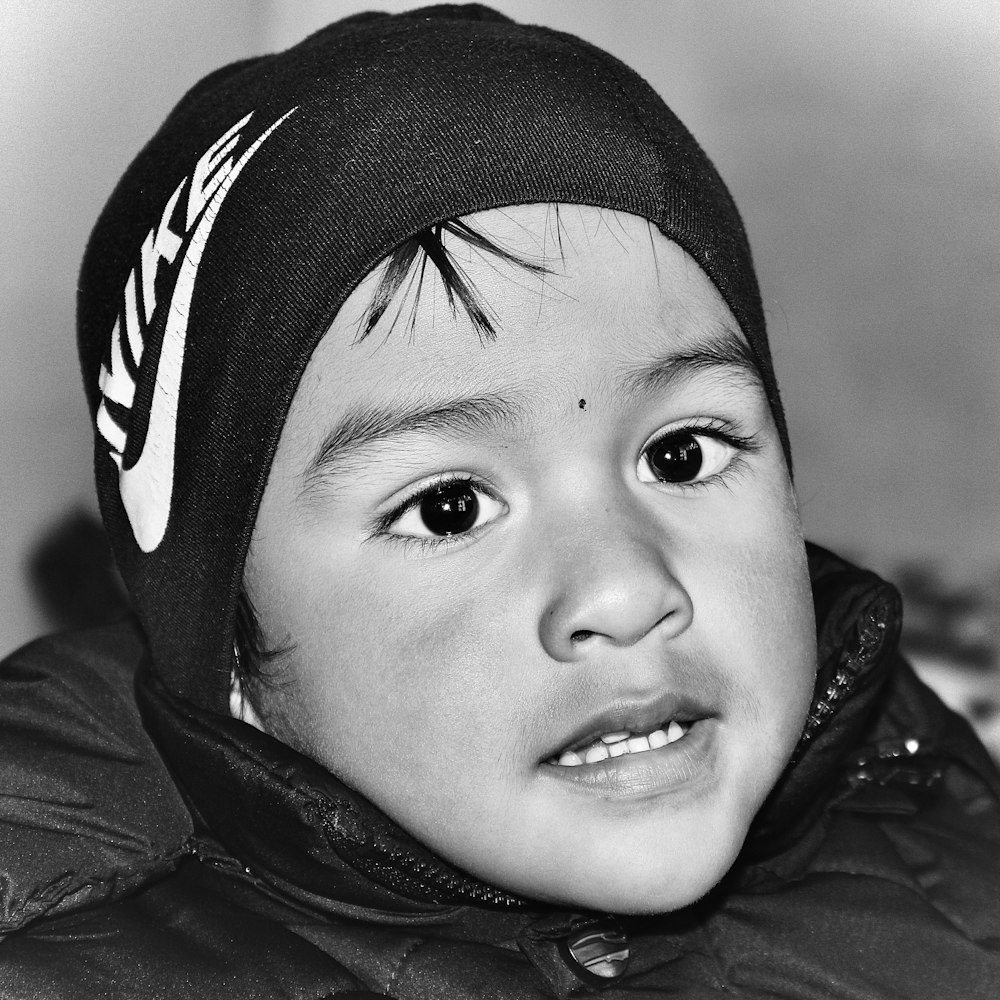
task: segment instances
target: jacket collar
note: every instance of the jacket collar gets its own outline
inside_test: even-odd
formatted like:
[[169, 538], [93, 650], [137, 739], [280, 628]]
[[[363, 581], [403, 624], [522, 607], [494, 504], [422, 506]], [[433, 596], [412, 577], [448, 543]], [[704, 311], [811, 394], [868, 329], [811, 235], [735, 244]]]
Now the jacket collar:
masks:
[[265, 734], [237, 720], [220, 717], [174, 698], [148, 670], [139, 685], [139, 704], [148, 728], [172, 767], [195, 820], [196, 833], [208, 834], [257, 876], [286, 895], [320, 909], [345, 915], [392, 921], [394, 916], [423, 917], [443, 916], [458, 905], [473, 904], [502, 909], [521, 909], [523, 901], [457, 870], [424, 847], [362, 796], [315, 762]]

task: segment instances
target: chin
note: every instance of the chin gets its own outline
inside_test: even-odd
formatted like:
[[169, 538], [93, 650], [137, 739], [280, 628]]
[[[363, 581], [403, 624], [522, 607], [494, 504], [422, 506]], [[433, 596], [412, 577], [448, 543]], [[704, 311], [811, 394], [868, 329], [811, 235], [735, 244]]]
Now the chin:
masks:
[[[603, 858], [594, 858], [585, 872], [558, 872], [563, 884], [552, 885], [552, 892], [544, 894], [544, 901], [561, 905], [626, 915], [652, 915], [673, 912], [694, 904], [712, 891], [728, 873], [737, 858], [746, 834], [746, 829], [729, 831], [722, 837], [690, 836], [684, 849], [669, 849], [670, 837], [662, 837], [660, 849], [652, 852], [619, 847], [606, 853]], [[537, 897], [539, 890], [537, 882], [532, 888], [521, 886], [521, 891]]]
[[726, 875], [735, 859], [727, 857], [724, 862], [707, 868], [699, 865], [696, 871], [689, 869], [679, 872], [675, 869], [661, 879], [651, 879], [649, 874], [631, 884], [625, 883], [614, 887], [589, 903], [588, 908], [627, 915], [652, 915], [668, 913], [680, 910], [695, 903], [710, 893]]

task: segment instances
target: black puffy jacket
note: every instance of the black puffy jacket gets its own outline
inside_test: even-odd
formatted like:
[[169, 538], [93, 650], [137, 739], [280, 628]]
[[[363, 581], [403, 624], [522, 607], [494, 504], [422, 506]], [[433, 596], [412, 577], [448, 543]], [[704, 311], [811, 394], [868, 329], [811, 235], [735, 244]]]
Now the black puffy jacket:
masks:
[[[814, 549], [811, 554], [822, 663], [813, 709], [794, 761], [760, 814], [734, 869], [709, 897], [679, 913], [642, 919], [544, 909], [476, 881], [437, 859], [320, 767], [241, 723], [204, 714], [171, 699], [143, 669], [143, 641], [130, 625], [40, 641], [9, 658], [0, 669], [0, 958], [0, 998], [321, 998], [325, 997], [498, 998], [570, 997], [600, 990], [614, 1000], [666, 997], [901, 998], [995, 998], [1000, 996], [1000, 778], [967, 725], [924, 688], [895, 652], [900, 610], [895, 593], [875, 578]], [[601, 977], [588, 970], [587, 946], [628, 960], [619, 976]]]

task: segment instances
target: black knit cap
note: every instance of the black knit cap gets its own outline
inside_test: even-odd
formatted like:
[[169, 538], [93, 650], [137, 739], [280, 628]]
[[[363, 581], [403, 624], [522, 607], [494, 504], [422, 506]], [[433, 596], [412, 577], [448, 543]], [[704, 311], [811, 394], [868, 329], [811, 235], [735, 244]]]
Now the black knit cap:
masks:
[[97, 428], [95, 459], [99, 499], [116, 557], [149, 641], [156, 672], [173, 693], [212, 710], [227, 712], [235, 610], [249, 540], [272, 459], [293, 394], [311, 354], [353, 287], [401, 242], [438, 222], [490, 208], [537, 202], [579, 203], [627, 212], [650, 220], [699, 264], [727, 302], [757, 358], [787, 457], [788, 443], [749, 246], [736, 208], [719, 175], [690, 134], [642, 79], [620, 62], [573, 36], [513, 22], [486, 7], [432, 7], [397, 15], [366, 13], [331, 25], [283, 53], [237, 62], [206, 77], [185, 96], [122, 178], [97, 223], [83, 262], [78, 303], [79, 345], [86, 389]]

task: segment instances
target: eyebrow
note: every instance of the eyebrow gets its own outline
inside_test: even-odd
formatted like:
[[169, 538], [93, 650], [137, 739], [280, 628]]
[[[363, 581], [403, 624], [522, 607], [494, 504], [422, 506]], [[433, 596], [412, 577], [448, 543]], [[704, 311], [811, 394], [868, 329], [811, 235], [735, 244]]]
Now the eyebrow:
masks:
[[736, 378], [744, 387], [763, 388], [764, 382], [759, 362], [748, 343], [730, 327], [721, 325], [688, 349], [669, 351], [659, 358], [636, 365], [622, 365], [617, 372], [617, 383], [626, 394], [661, 392], [682, 380], [688, 379], [702, 372], [719, 374], [729, 378]]
[[[348, 470], [349, 459], [374, 446], [414, 433], [425, 433], [450, 438], [515, 429], [525, 422], [530, 408], [525, 401], [494, 392], [400, 405], [355, 405], [328, 433], [303, 473], [303, 483], [307, 491]], [[721, 327], [693, 346], [680, 351], [668, 351], [663, 356], [641, 364], [620, 366], [615, 373], [614, 386], [626, 397], [659, 392], [704, 372], [716, 373], [750, 389], [764, 386], [759, 364], [749, 345], [732, 329]]]
[[416, 403], [403, 406], [358, 406], [351, 409], [326, 436], [304, 473], [303, 479], [307, 488], [330, 475], [335, 474], [349, 457], [380, 443], [412, 433], [429, 433], [444, 437], [459, 437], [465, 434], [481, 433], [512, 428], [524, 419], [525, 406], [495, 392], [480, 395], [456, 397], [429, 403]]

